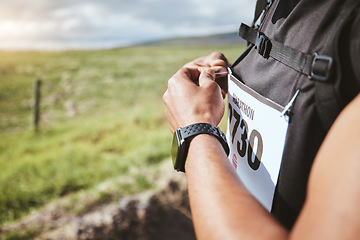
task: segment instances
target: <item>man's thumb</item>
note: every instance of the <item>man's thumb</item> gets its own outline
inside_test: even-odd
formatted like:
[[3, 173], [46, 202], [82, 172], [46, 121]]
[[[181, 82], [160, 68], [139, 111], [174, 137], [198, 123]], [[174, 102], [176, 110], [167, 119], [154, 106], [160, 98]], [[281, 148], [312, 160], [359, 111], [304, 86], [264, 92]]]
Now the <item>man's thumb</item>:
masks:
[[215, 81], [215, 74], [213, 70], [208, 68], [207, 69], [203, 69], [205, 70], [201, 72], [199, 78], [199, 84], [200, 86], [204, 84], [209, 81]]

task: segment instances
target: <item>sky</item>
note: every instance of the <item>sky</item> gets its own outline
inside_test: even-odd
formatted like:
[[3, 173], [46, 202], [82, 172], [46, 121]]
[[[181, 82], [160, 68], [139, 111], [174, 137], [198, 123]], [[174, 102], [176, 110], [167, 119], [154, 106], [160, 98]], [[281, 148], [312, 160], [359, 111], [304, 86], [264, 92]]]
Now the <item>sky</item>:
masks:
[[236, 32], [241, 22], [251, 23], [256, 1], [251, 0], [150, 0], [32, 0], [0, 0], [0, 50], [58, 50], [81, 49], [102, 49], [125, 46], [151, 41], [176, 37], [201, 36], [219, 33]]

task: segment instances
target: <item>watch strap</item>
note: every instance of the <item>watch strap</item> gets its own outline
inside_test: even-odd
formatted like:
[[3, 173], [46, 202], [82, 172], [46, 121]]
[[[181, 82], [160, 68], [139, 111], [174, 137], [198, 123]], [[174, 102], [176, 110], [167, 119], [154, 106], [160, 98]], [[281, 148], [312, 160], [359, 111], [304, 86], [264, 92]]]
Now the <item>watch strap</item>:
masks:
[[207, 134], [215, 136], [220, 142], [222, 145], [227, 155], [229, 154], [229, 147], [227, 143], [225, 134], [219, 129], [219, 128], [207, 123], [196, 123], [191, 125], [190, 125], [183, 128], [180, 128], [181, 134], [183, 139], [186, 139], [191, 138], [191, 139], [197, 135], [202, 134]]

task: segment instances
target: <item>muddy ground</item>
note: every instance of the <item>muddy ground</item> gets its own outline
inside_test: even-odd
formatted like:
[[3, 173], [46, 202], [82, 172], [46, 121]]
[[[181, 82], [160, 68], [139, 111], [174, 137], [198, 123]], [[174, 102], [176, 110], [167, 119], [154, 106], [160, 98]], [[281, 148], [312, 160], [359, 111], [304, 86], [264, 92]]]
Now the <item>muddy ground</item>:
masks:
[[166, 176], [161, 185], [157, 190], [151, 190], [131, 196], [122, 197], [117, 201], [95, 207], [91, 210], [80, 216], [70, 214], [56, 207], [56, 205], [50, 204], [46, 207], [17, 222], [0, 227], [0, 236], [11, 231], [13, 232], [34, 229], [33, 237], [15, 238], [13, 239], [39, 239], [70, 240], [75, 239], [79, 240], [86, 239], [118, 239], [131, 240], [135, 239], [146, 240], [159, 240], [166, 239], [179, 240], [183, 239], [190, 240], [195, 238], [188, 198], [186, 182], [185, 176], [180, 173], [171, 173]]

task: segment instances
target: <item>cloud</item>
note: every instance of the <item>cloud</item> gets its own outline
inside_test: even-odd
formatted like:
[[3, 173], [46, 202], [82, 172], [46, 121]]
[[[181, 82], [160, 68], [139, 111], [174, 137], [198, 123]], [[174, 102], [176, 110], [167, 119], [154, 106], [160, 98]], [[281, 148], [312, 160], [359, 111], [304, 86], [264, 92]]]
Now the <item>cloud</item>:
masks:
[[254, 2], [249, 0], [229, 0], [221, 3], [217, 0], [188, 0], [178, 1], [170, 0], [166, 1], [160, 0], [134, 0], [130, 1], [108, 0], [76, 0], [64, 0], [60, 1], [52, 0], [13, 0], [0, 2], [0, 48], [52, 48], [56, 49], [77, 48], [100, 48], [113, 47], [145, 41], [180, 36], [187, 36], [202, 35], [223, 32], [236, 31], [241, 21], [250, 21], [253, 14]]

